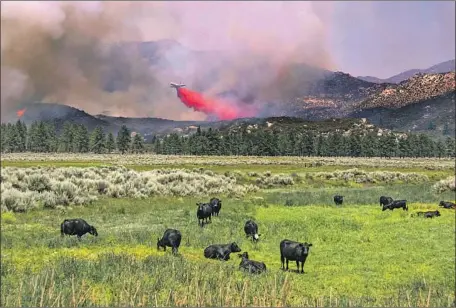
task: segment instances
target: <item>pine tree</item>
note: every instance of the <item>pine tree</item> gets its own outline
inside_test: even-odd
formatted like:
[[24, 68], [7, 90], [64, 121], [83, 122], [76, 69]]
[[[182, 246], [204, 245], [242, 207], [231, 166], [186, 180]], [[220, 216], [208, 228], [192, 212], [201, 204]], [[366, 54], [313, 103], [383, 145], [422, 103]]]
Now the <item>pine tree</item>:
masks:
[[143, 137], [138, 133], [136, 133], [134, 137], [131, 145], [131, 149], [133, 153], [142, 153], [144, 150]]
[[112, 132], [110, 132], [107, 137], [106, 144], [106, 149], [108, 153], [112, 153], [115, 149], [116, 148], [114, 136], [113, 136]]
[[15, 130], [16, 130], [15, 134], [15, 138], [17, 138], [16, 143], [17, 146], [16, 151], [19, 152], [24, 152], [26, 149], [27, 133], [27, 129], [26, 125], [19, 120], [16, 123], [16, 125]]
[[98, 126], [91, 132], [89, 147], [92, 153], [93, 152], [99, 154], [103, 153], [105, 149], [105, 136], [102, 127]]
[[450, 134], [450, 131], [448, 123], [446, 123], [444, 124], [443, 133], [442, 131], [443, 135], [444, 135], [446, 136]]
[[129, 150], [131, 142], [131, 138], [129, 129], [124, 125], [122, 125], [117, 135], [117, 146], [119, 151], [123, 154]]
[[455, 139], [453, 139], [449, 137], [447, 137], [445, 142], [446, 148], [446, 155], [449, 157], [455, 157]]
[[47, 122], [45, 126], [47, 142], [49, 152], [57, 152], [58, 150], [58, 140], [56, 132], [55, 123], [53, 122]]
[[440, 140], [436, 143], [436, 156], [439, 158], [441, 158], [445, 156], [446, 152], [446, 148], [444, 143]]
[[380, 154], [378, 150], [378, 146], [379, 140], [377, 137], [372, 134], [366, 134], [361, 140], [361, 151], [363, 156], [370, 157], [375, 157], [380, 156]]
[[78, 135], [79, 141], [79, 152], [80, 152], [84, 153], [89, 152], [90, 144], [89, 131], [88, 133], [87, 127], [81, 124], [79, 128], [79, 137]]
[[7, 131], [7, 127], [6, 123], [1, 123], [1, 128], [0, 135], [1, 141], [0, 145], [1, 149], [1, 152], [4, 153], [6, 148], [6, 143], [7, 137], [6, 139]]
[[60, 138], [60, 150], [64, 152], [71, 152], [73, 149], [73, 141], [74, 143], [73, 134], [73, 124], [70, 122], [66, 121], [63, 126], [63, 131]]
[[348, 140], [349, 148], [349, 155], [353, 157], [357, 157], [361, 156], [362, 148], [361, 143], [361, 139], [359, 135], [352, 134], [349, 138]]

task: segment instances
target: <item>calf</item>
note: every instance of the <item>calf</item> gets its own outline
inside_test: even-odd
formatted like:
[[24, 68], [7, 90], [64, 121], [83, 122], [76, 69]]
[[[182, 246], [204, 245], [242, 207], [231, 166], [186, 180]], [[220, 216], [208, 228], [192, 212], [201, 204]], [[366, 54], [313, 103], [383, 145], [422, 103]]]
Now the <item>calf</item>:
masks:
[[383, 211], [388, 210], [386, 209], [392, 210], [396, 208], [401, 208], [406, 211], [408, 211], [408, 208], [406, 204], [406, 200], [396, 200], [386, 205], [383, 205], [382, 210]]
[[219, 213], [221, 209], [222, 203], [222, 201], [220, 199], [216, 198], [212, 198], [209, 203], [211, 205], [212, 209], [212, 216], [219, 216]]
[[393, 203], [393, 198], [384, 196], [381, 196], [380, 199], [380, 206], [382, 206], [390, 204], [392, 201]]
[[198, 205], [197, 212], [198, 224], [200, 224], [200, 219], [201, 221], [201, 226], [205, 225], [204, 224], [204, 220], [207, 224], [207, 221], [208, 217], [211, 222], [212, 208], [210, 205], [211, 204], [203, 203], [196, 203], [197, 207]]
[[301, 243], [285, 239], [280, 242], [281, 263], [282, 263], [281, 269], [285, 269], [284, 262], [286, 259], [286, 270], [288, 270], [288, 264], [289, 260], [296, 261], [297, 270], [299, 273], [299, 263], [301, 263], [301, 273], [304, 273], [303, 267], [309, 253], [310, 246], [313, 244], [307, 242]]
[[78, 240], [81, 240], [81, 236], [82, 236], [87, 233], [89, 233], [95, 236], [99, 236], [95, 227], [88, 224], [85, 220], [79, 218], [77, 219], [65, 219], [61, 224], [61, 235], [62, 237], [66, 234], [70, 236], [73, 235], [77, 235]]
[[447, 209], [456, 209], [456, 204], [451, 202], [441, 201], [440, 200], [439, 206]]
[[258, 226], [253, 220], [249, 220], [245, 223], [244, 230], [247, 237], [251, 237], [253, 241], [258, 241], [259, 237], [262, 234], [258, 234]]
[[230, 259], [230, 253], [236, 252], [240, 252], [241, 250], [238, 245], [234, 242], [230, 244], [216, 244], [208, 246], [204, 251], [204, 256], [205, 258], [222, 260], [226, 261]]
[[166, 251], [166, 247], [172, 247], [172, 252], [173, 254], [177, 254], [179, 246], [180, 246], [181, 239], [182, 237], [180, 231], [179, 231], [175, 229], [167, 229], [164, 233], [163, 237], [160, 239], [159, 237], [157, 240], [157, 249], [158, 251], [160, 247], [164, 248], [164, 251]]
[[424, 218], [431, 218], [441, 216], [440, 212], [437, 210], [435, 211], [418, 212], [416, 214], [419, 216], [424, 216]]
[[336, 205], [342, 205], [343, 203], [343, 196], [337, 195], [334, 196], [334, 201]]
[[249, 273], [258, 274], [264, 271], [266, 271], [266, 267], [265, 263], [252, 260], [249, 260], [249, 257], [247, 251], [242, 254], [237, 255], [242, 259], [240, 263], [239, 268], [241, 270], [248, 271]]

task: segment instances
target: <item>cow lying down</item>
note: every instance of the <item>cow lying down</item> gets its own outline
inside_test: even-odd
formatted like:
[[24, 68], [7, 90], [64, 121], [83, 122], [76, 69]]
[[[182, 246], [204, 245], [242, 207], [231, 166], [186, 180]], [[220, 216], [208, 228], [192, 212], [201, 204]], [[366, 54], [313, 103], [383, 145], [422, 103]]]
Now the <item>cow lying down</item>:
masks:
[[266, 267], [265, 263], [252, 260], [249, 260], [249, 257], [247, 251], [242, 254], [237, 255], [242, 259], [239, 266], [239, 269], [245, 271], [249, 273], [258, 274], [262, 272], [266, 271]]

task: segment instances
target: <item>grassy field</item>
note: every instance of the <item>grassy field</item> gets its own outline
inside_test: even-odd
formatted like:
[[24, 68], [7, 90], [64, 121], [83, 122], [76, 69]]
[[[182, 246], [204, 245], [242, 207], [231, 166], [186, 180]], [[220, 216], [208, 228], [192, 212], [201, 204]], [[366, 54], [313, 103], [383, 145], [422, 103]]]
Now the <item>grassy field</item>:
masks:
[[[241, 174], [234, 177], [239, 185], [259, 183], [253, 173], [278, 172], [296, 179], [293, 185], [275, 185], [239, 196], [220, 195], [223, 202], [221, 213], [202, 229], [197, 225], [195, 202], [210, 200], [211, 194], [186, 195], [157, 195], [140, 198], [100, 196], [97, 200], [86, 206], [69, 205], [52, 209], [37, 207], [24, 213], [2, 212], [1, 223], [2, 267], [1, 306], [359, 306], [454, 307], [455, 293], [455, 210], [439, 209], [443, 216], [432, 219], [419, 218], [412, 215], [415, 211], [438, 209], [439, 200], [455, 201], [454, 191], [434, 192], [431, 187], [435, 182], [455, 173], [447, 165], [437, 168], [441, 162], [422, 161], [411, 168], [402, 168], [403, 175], [392, 181], [361, 181], [338, 174], [330, 178], [324, 173], [352, 168], [349, 163], [303, 168], [299, 161], [279, 168], [273, 165], [253, 164], [246, 160], [235, 165]], [[240, 260], [235, 253], [227, 263], [204, 259], [203, 251], [209, 244], [236, 242], [254, 260], [266, 262], [268, 272], [255, 276], [238, 271]], [[285, 238], [313, 243], [302, 274], [280, 271], [280, 241]], [[81, 241], [68, 237], [60, 238], [60, 224], [64, 218], [84, 218], [98, 229], [99, 237], [85, 235]], [[169, 247], [166, 252], [156, 250], [157, 237], [161, 236], [166, 228], [177, 228], [182, 232], [183, 238], [178, 256], [172, 256]], [[382, 212], [378, 202], [380, 194], [408, 200], [409, 211], [396, 210]], [[257, 221], [262, 237], [257, 245], [244, 237], [243, 226], [249, 217]], [[45, 165], [42, 160], [26, 160], [16, 157], [2, 158], [2, 167], [29, 167]], [[58, 167], [93, 167], [108, 163], [90, 157], [91, 161], [54, 160]], [[393, 171], [393, 166], [380, 167], [382, 160], [372, 160], [371, 165], [361, 161], [359, 169], [369, 172]], [[194, 168], [186, 159], [157, 164], [161, 168]], [[218, 176], [235, 169], [216, 164], [202, 164]], [[337, 193], [345, 196], [344, 206], [334, 206], [332, 196]], [[137, 170], [148, 170], [152, 164], [141, 165], [136, 161]], [[413, 172], [427, 177], [407, 176]], [[290, 262], [291, 270], [297, 269], [295, 263]]]

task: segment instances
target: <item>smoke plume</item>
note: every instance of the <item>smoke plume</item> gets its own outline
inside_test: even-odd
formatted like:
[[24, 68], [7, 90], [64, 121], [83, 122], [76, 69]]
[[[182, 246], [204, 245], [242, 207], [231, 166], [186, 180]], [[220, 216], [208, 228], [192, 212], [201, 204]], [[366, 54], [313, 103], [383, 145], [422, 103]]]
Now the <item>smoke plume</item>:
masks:
[[[283, 85], [287, 83], [293, 63], [306, 63], [330, 69], [332, 62], [326, 46], [328, 16], [331, 12], [331, 5], [327, 3], [295, 2], [80, 2], [15, 2], [1, 2], [1, 101], [2, 115], [17, 110], [35, 102], [46, 102], [64, 104], [79, 108], [93, 114], [103, 112], [119, 116], [156, 116], [174, 119], [204, 119], [206, 115], [189, 109], [178, 101], [168, 85], [169, 81], [184, 82], [195, 90], [204, 92], [204, 97], [215, 97], [224, 92], [236, 90], [235, 103], [223, 110], [231, 115], [240, 103], [255, 106], [275, 100], [287, 99]], [[144, 42], [162, 40], [158, 48]], [[209, 113], [206, 109], [193, 106], [197, 110]]]

